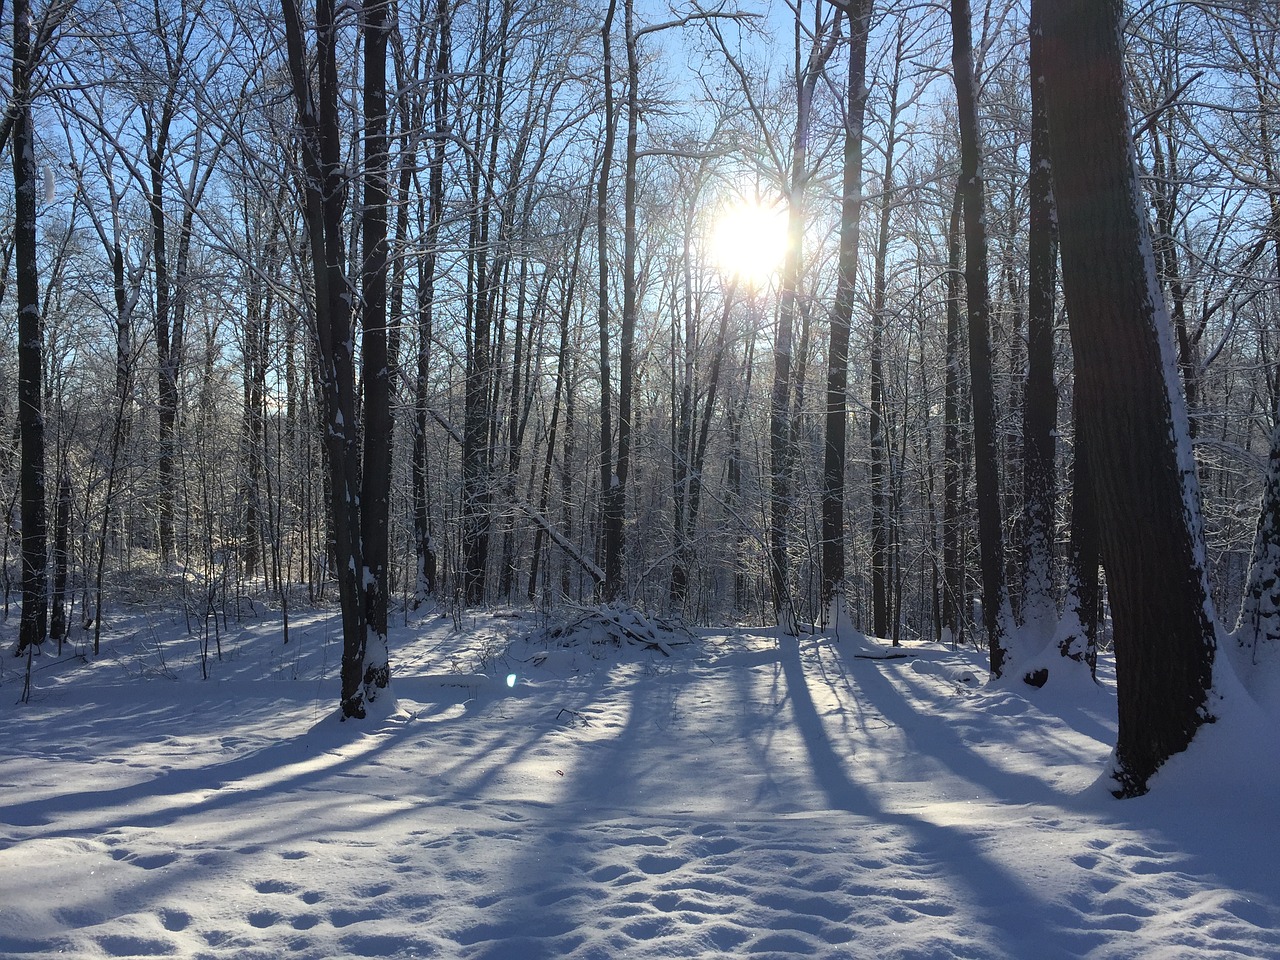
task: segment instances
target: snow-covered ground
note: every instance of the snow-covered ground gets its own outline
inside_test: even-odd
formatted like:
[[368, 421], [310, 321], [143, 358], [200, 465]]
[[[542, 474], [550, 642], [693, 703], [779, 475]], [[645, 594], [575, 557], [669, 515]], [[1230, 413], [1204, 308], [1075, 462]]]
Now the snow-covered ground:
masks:
[[1280, 958], [1280, 708], [1264, 689], [1260, 706], [1237, 689], [1189, 753], [1170, 761], [1144, 799], [1114, 801], [1103, 778], [1115, 731], [1113, 687], [1060, 673], [1041, 691], [1016, 683], [988, 684], [980, 654], [919, 644], [902, 659], [872, 659], [857, 641], [808, 636], [792, 642], [760, 629], [670, 635], [670, 654], [634, 645], [530, 638], [545, 624], [532, 615], [432, 616], [392, 632], [395, 713], [361, 724], [334, 719], [340, 631], [331, 613], [294, 618], [288, 647], [274, 618], [231, 623], [209, 680], [201, 680], [198, 640], [152, 613], [113, 632], [98, 661], [37, 659], [31, 703], [22, 706], [20, 661], [4, 660], [0, 680], [0, 956], [277, 958], [386, 957], [493, 958], [809, 957], [890, 958]]

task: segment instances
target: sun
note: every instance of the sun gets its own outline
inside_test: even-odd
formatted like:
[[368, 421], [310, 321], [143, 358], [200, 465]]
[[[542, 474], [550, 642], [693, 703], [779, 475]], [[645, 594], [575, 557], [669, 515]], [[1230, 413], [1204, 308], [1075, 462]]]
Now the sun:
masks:
[[787, 245], [787, 219], [785, 209], [760, 199], [740, 198], [724, 206], [716, 216], [710, 236], [710, 248], [716, 269], [726, 277], [755, 288], [766, 286], [782, 265]]

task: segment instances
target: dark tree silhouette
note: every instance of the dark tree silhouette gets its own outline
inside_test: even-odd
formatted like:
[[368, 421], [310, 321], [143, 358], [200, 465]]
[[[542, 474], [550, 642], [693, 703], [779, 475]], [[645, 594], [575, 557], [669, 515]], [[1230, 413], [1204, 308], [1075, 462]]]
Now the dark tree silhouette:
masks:
[[1006, 581], [996, 439], [996, 416], [990, 340], [990, 303], [984, 185], [981, 169], [981, 147], [977, 125], [976, 89], [972, 49], [970, 8], [968, 0], [952, 0], [951, 9], [954, 72], [961, 143], [960, 193], [963, 199], [966, 285], [974, 443], [974, 460], [980, 561], [983, 590], [983, 617], [988, 636], [991, 675], [1003, 676], [1012, 620]]
[[1216, 647], [1215, 618], [1206, 581], [1198, 488], [1169, 317], [1160, 292], [1126, 109], [1120, 0], [1038, 0], [1043, 23], [1044, 70], [1055, 195], [1058, 207], [1064, 290], [1076, 363], [1076, 394], [1097, 518], [1101, 556], [1109, 584], [1116, 654], [1119, 721], [1115, 774], [1118, 797], [1145, 793], [1149, 778], [1169, 756], [1186, 748], [1207, 716], [1206, 702]]
[[47, 565], [47, 534], [43, 392], [43, 334], [39, 301], [39, 279], [36, 243], [36, 193], [37, 185], [31, 103], [33, 62], [32, 17], [29, 0], [15, 0], [13, 7], [12, 100], [10, 105], [14, 191], [14, 246], [18, 316], [18, 401], [22, 558], [22, 608], [17, 652], [44, 642], [48, 628]]

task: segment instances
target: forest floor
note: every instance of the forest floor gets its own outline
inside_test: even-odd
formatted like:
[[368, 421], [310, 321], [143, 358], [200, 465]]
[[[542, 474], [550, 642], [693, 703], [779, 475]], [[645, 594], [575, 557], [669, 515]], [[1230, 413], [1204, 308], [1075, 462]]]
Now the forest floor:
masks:
[[1234, 683], [1215, 723], [1158, 774], [1147, 797], [1119, 802], [1108, 794], [1107, 765], [1116, 730], [1111, 664], [1100, 664], [1101, 684], [1059, 670], [1040, 691], [1016, 682], [989, 683], [979, 653], [913, 643], [888, 660], [874, 643], [746, 629], [664, 634], [664, 649], [609, 642], [601, 631], [553, 639], [532, 613], [412, 619], [392, 631], [394, 709], [362, 723], [336, 720], [339, 624], [329, 611], [294, 616], [287, 646], [277, 616], [230, 622], [202, 680], [201, 640], [152, 610], [115, 624], [98, 659], [38, 657], [30, 703], [20, 703], [23, 661], [5, 659], [0, 677], [0, 957], [415, 958], [843, 958], [1280, 958], [1280, 701], [1275, 683], [1251, 697]]

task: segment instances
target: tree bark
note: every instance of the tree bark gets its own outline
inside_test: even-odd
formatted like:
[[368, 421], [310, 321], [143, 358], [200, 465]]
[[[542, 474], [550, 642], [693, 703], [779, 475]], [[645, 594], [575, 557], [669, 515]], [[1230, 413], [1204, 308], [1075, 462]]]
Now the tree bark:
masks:
[[605, 600], [618, 600], [625, 592], [623, 568], [626, 545], [625, 525], [631, 457], [634, 380], [635, 339], [639, 305], [637, 267], [637, 193], [638, 135], [640, 114], [638, 38], [635, 25], [633, 0], [623, 0], [625, 46], [627, 58], [627, 123], [625, 143], [624, 172], [623, 303], [619, 335], [618, 414], [616, 429], [617, 455], [609, 488], [605, 492]]
[[1070, 537], [1068, 579], [1062, 617], [1056, 635], [1059, 651], [1062, 656], [1088, 665], [1092, 674], [1096, 666], [1100, 594], [1098, 529], [1088, 464], [1087, 426], [1079, 414], [1080, 406], [1077, 392], [1075, 404], [1075, 455], [1072, 468], [1072, 508], [1069, 533]]
[[863, 195], [863, 139], [867, 98], [866, 71], [867, 49], [874, 0], [860, 0], [849, 10], [850, 34], [843, 153], [843, 169], [837, 287], [834, 307], [831, 315], [828, 360], [823, 481], [820, 601], [829, 625], [836, 630], [848, 621], [845, 594], [846, 561], [845, 550], [845, 493], [848, 414], [848, 351], [857, 274]]
[[48, 629], [46, 489], [43, 374], [44, 340], [39, 303], [39, 267], [37, 262], [36, 205], [37, 174], [34, 156], [34, 138], [31, 101], [32, 47], [31, 42], [32, 16], [29, 0], [15, 0], [13, 5], [12, 122], [12, 166], [14, 182], [14, 236], [18, 321], [18, 401], [22, 559], [22, 608], [17, 653], [46, 640]]
[[1235, 634], [1238, 644], [1255, 655], [1260, 643], [1276, 643], [1280, 638], [1280, 418], [1271, 433], [1267, 472], [1265, 477], [1261, 505], [1245, 588]]
[[53, 553], [53, 586], [49, 637], [59, 642], [59, 650], [67, 632], [66, 592], [70, 557], [70, 531], [72, 519], [72, 494], [70, 477], [65, 465], [59, 470], [54, 526]]
[[[296, 0], [281, 0], [301, 150], [304, 209], [314, 285], [314, 332], [318, 350], [317, 379], [325, 416], [324, 431], [328, 470], [328, 492], [342, 617], [343, 641], [340, 704], [343, 717], [364, 718], [367, 704], [378, 697], [384, 676], [376, 675], [374, 684], [364, 684], [368, 632], [361, 522], [360, 447], [355, 395], [355, 367], [352, 352], [352, 292], [346, 276], [345, 211], [345, 165], [341, 160], [338, 114], [337, 40], [333, 0], [316, 0], [315, 55], [310, 57]], [[312, 69], [317, 79], [313, 90]]]
[[598, 267], [598, 310], [600, 389], [600, 485], [602, 541], [606, 579], [603, 585], [603, 600], [613, 602], [621, 594], [623, 587], [621, 580], [623, 536], [622, 502], [616, 494], [617, 477], [614, 459], [615, 428], [613, 423], [612, 376], [610, 337], [609, 246], [608, 239], [609, 183], [613, 159], [617, 120], [613, 88], [612, 33], [617, 0], [610, 0], [602, 27], [604, 110], [604, 140], [597, 183], [596, 212]]
[[983, 618], [988, 637], [991, 675], [998, 678], [1004, 674], [1012, 621], [1005, 577], [1002, 512], [996, 440], [996, 416], [990, 340], [990, 304], [984, 191], [973, 62], [969, 0], [951, 0], [953, 64], [961, 142], [960, 190], [964, 201], [965, 268], [967, 298], [971, 392], [973, 409], [974, 457], [979, 543], [983, 589]]
[[1065, 292], [1075, 361], [1080, 420], [1087, 426], [1086, 456], [1097, 513], [1102, 561], [1107, 573], [1115, 638], [1119, 723], [1114, 772], [1117, 796], [1135, 796], [1147, 791], [1149, 778], [1168, 757], [1185, 749], [1209, 715], [1206, 703], [1216, 648], [1216, 623], [1205, 572], [1199, 494], [1170, 321], [1160, 291], [1136, 167], [1125, 96], [1119, 0], [1035, 0], [1043, 4], [1044, 72]]
[[963, 452], [961, 438], [962, 343], [960, 291], [962, 277], [960, 260], [961, 252], [960, 223], [963, 203], [957, 182], [948, 228], [948, 252], [944, 394], [943, 457], [943, 584], [942, 611], [943, 641], [956, 645], [963, 641], [968, 617], [966, 610], [963, 569], [962, 464]]
[[1053, 578], [1056, 488], [1055, 472], [1058, 395], [1054, 378], [1054, 317], [1057, 257], [1048, 135], [1044, 110], [1043, 57], [1038, 19], [1030, 25], [1030, 52], [1032, 122], [1028, 184], [1029, 206], [1028, 323], [1027, 368], [1023, 413], [1022, 624], [1036, 642], [1046, 641], [1055, 624], [1057, 611], [1053, 593]]
[[388, 237], [389, 159], [386, 61], [390, 33], [389, 0], [369, 0], [362, 7], [364, 34], [364, 85], [365, 159], [362, 234], [362, 317], [363, 451], [360, 512], [367, 636], [362, 675], [363, 687], [374, 696], [389, 684], [389, 660], [387, 648], [389, 588], [388, 582], [390, 494], [393, 431], [392, 400], [393, 358], [389, 350], [387, 321], [389, 253]]

